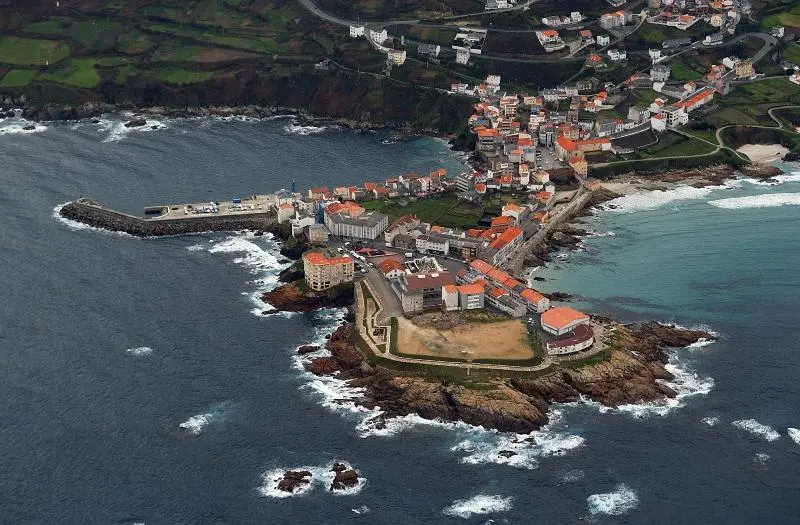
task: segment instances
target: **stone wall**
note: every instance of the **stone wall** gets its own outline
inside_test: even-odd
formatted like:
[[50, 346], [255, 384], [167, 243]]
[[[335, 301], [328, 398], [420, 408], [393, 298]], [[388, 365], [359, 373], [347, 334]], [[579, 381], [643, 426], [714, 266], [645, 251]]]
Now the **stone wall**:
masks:
[[118, 212], [104, 207], [89, 200], [82, 199], [65, 205], [60, 212], [63, 217], [95, 227], [114, 231], [118, 231], [141, 237], [154, 236], [176, 235], [209, 231], [264, 230], [271, 231], [277, 224], [275, 215], [271, 213], [255, 213], [225, 216], [215, 215], [206, 215], [188, 218], [172, 219], [148, 219]]

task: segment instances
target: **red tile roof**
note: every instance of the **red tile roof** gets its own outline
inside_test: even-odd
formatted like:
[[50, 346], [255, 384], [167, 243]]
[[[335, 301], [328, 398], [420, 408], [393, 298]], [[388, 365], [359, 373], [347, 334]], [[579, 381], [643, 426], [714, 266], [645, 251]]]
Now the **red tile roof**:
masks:
[[324, 254], [319, 252], [309, 252], [303, 255], [304, 260], [311, 264], [316, 266], [327, 265], [337, 265], [351, 263], [354, 261], [348, 256], [338, 257], [328, 257]]
[[562, 329], [570, 324], [580, 320], [589, 321], [589, 316], [588, 315], [568, 307], [555, 307], [543, 313], [541, 317], [541, 324], [557, 329]]
[[504, 247], [517, 238], [522, 236], [522, 230], [514, 227], [510, 227], [504, 232], [490, 243], [490, 247], [494, 249], [499, 249]]

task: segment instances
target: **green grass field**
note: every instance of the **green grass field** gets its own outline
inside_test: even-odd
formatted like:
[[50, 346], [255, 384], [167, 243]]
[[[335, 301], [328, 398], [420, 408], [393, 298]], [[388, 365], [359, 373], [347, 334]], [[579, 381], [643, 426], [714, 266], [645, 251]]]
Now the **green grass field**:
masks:
[[96, 68], [97, 62], [95, 59], [87, 58], [73, 59], [56, 69], [42, 73], [39, 78], [40, 80], [82, 88], [92, 88], [97, 86], [102, 80], [102, 79]]
[[702, 77], [705, 71], [695, 66], [682, 57], [675, 58], [668, 63], [671, 69], [671, 78], [681, 81], [697, 80]]
[[160, 69], [152, 71], [154, 78], [171, 84], [183, 85], [201, 82], [214, 78], [219, 73], [211, 71], [197, 71], [179, 68], [170, 68], [166, 69]]
[[762, 29], [768, 30], [774, 26], [780, 25], [797, 28], [800, 28], [800, 6], [795, 6], [787, 11], [767, 16], [762, 20], [760, 25]]
[[12, 69], [5, 75], [0, 83], [0, 87], [21, 87], [25, 86], [33, 80], [37, 76], [39, 72], [36, 70], [16, 69]]
[[122, 30], [122, 25], [118, 22], [99, 20], [75, 22], [71, 29], [71, 34], [74, 40], [83, 47], [91, 50], [98, 51], [109, 49], [115, 46], [117, 40]]
[[55, 64], [68, 57], [70, 53], [70, 48], [66, 43], [48, 40], [33, 39], [8, 36], [4, 36], [0, 38], [0, 62], [5, 63], [19, 65], [38, 65]]
[[69, 29], [71, 22], [67, 20], [57, 19], [51, 19], [47, 20], [35, 22], [29, 24], [22, 29], [27, 32], [48, 35], [57, 35], [66, 34]]
[[658, 143], [640, 150], [629, 156], [625, 159], [641, 159], [671, 157], [691, 156], [714, 152], [715, 147], [702, 141], [686, 137], [673, 132], [668, 132], [661, 135]]
[[414, 214], [423, 222], [429, 222], [448, 227], [458, 227], [463, 228], [475, 225], [482, 215], [482, 209], [476, 206], [460, 203], [455, 195], [450, 194], [440, 196], [414, 202], [404, 198], [392, 199], [388, 203], [381, 200], [374, 200], [363, 203], [364, 207], [369, 210], [374, 210], [389, 215], [390, 222], [403, 215]]

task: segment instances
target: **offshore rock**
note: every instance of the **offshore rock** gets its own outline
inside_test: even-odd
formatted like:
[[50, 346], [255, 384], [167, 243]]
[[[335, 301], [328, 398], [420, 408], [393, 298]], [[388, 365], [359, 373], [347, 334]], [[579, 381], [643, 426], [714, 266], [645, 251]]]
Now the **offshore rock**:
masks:
[[330, 491], [345, 490], [345, 489], [355, 487], [358, 483], [359, 477], [357, 471], [348, 467], [341, 463], [335, 463], [331, 470], [335, 475], [330, 487]]
[[283, 479], [277, 485], [278, 490], [292, 493], [299, 487], [309, 484], [312, 473], [306, 470], [300, 471], [290, 471], [285, 472]]
[[321, 348], [317, 345], [312, 345], [314, 344], [310, 345], [303, 345], [299, 347], [298, 346], [297, 352], [298, 354], [303, 355], [310, 353], [312, 353], [317, 351]]

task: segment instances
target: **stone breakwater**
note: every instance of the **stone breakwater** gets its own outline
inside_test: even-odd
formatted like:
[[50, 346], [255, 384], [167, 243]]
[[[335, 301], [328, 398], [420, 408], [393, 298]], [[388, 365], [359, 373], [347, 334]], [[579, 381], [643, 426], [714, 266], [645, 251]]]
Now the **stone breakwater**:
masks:
[[227, 231], [250, 230], [272, 231], [277, 229], [278, 225], [274, 214], [270, 212], [244, 213], [233, 215], [224, 215], [212, 214], [173, 219], [155, 218], [146, 218], [115, 211], [89, 199], [79, 199], [63, 206], [59, 212], [62, 217], [93, 227], [121, 232], [140, 237], [176, 235], [213, 231]]

